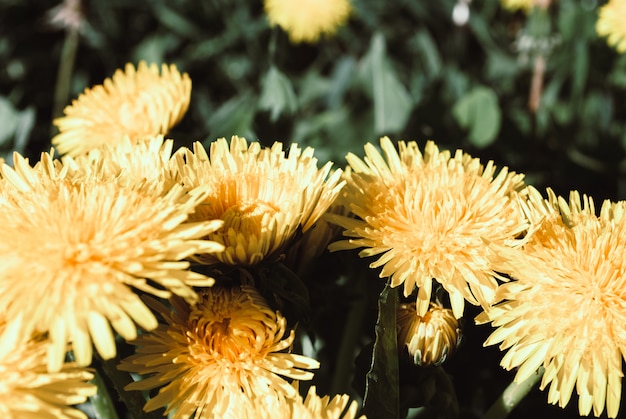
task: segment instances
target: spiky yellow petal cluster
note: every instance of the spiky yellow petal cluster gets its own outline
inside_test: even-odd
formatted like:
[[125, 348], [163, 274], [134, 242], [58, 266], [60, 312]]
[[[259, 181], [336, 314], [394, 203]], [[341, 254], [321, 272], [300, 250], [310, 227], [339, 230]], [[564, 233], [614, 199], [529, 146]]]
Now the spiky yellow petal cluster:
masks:
[[162, 387], [157, 395], [148, 401], [144, 410], [150, 411], [167, 406], [166, 412], [175, 411], [173, 418], [185, 418], [193, 416], [199, 418], [252, 418], [272, 412], [287, 399], [297, 397], [297, 392], [284, 377], [300, 380], [310, 380], [314, 374], [304, 369], [319, 368], [319, 362], [305, 356], [283, 352], [291, 347], [294, 339], [293, 330], [286, 336], [287, 329], [285, 317], [271, 310], [264, 299], [253, 287], [243, 285], [230, 288], [216, 286], [201, 293], [199, 302], [193, 308], [180, 299], [172, 299], [173, 310], [151, 298], [147, 303], [162, 315], [167, 324], [161, 324], [154, 332], [140, 336], [134, 343], [139, 346], [135, 355], [124, 360], [119, 368], [144, 375], [155, 374], [150, 377], [129, 385], [128, 390], [141, 390]]
[[[222, 245], [201, 239], [221, 226], [221, 221], [186, 223], [188, 216], [206, 196], [206, 189], [186, 191], [180, 186], [171, 188], [166, 194], [158, 185], [154, 191], [142, 184], [126, 184], [115, 178], [107, 179], [92, 168], [73, 171], [44, 152], [40, 163], [33, 168], [19, 155], [14, 155], [15, 169], [4, 164], [0, 181], [0, 257], [3, 263], [0, 278], [0, 309], [6, 317], [7, 327], [0, 337], [0, 357], [10, 353], [16, 346], [29, 340], [33, 333], [48, 333], [50, 338], [48, 368], [58, 372], [64, 359], [68, 341], [72, 343], [77, 363], [88, 366], [92, 358], [92, 342], [104, 360], [115, 356], [116, 348], [112, 328], [127, 340], [136, 337], [136, 324], [148, 330], [157, 326], [156, 318], [134, 292], [133, 288], [164, 297], [174, 293], [193, 301], [197, 296], [192, 286], [211, 286], [214, 280], [189, 270], [189, 262], [183, 260], [196, 253], [222, 251]], [[66, 158], [67, 167], [77, 165]]]
[[490, 265], [491, 252], [485, 244], [485, 239], [509, 246], [518, 245], [516, 238], [528, 228], [515, 197], [523, 185], [521, 174], [509, 173], [505, 167], [495, 177], [496, 169], [491, 161], [484, 167], [478, 160], [458, 150], [453, 157], [448, 151], [440, 151], [432, 141], [427, 142], [423, 155], [415, 142], [399, 142], [399, 154], [389, 138], [380, 139], [385, 158], [371, 143], [365, 146], [366, 157], [364, 161], [352, 154], [347, 155], [347, 159], [353, 171], [348, 180], [342, 201], [359, 219], [328, 214], [328, 218], [346, 229], [344, 235], [352, 238], [330, 244], [331, 251], [364, 248], [359, 254], [362, 258], [381, 254], [378, 260], [369, 265], [373, 268], [382, 267], [380, 278], [390, 277], [392, 287], [403, 285], [406, 297], [418, 286], [417, 313], [423, 317], [429, 309], [434, 279], [449, 293], [454, 315], [458, 318], [463, 315], [465, 299], [473, 304], [487, 305], [492, 299], [497, 287], [496, 274]]
[[[58, 372], [47, 372], [46, 367], [46, 342], [41, 340], [32, 340], [20, 346], [10, 353], [0, 357], [0, 418], [27, 418], [60, 419], [65, 418], [88, 419], [86, 414], [70, 406], [86, 402], [88, 397], [96, 394], [96, 387], [87, 382], [93, 378], [93, 374], [86, 369], [77, 367], [74, 363], [64, 363]], [[5, 326], [3, 323], [0, 327], [0, 333], [4, 330]]]
[[540, 388], [549, 386], [548, 401], [563, 407], [567, 405], [575, 387], [579, 397], [579, 410], [582, 415], [588, 415], [593, 407], [594, 415], [599, 416], [606, 406], [608, 417], [617, 417], [621, 395], [622, 362], [626, 351], [626, 262], [624, 251], [626, 247], [626, 233], [625, 202], [614, 203], [604, 202], [599, 217], [595, 214], [593, 200], [585, 196], [581, 199], [578, 193], [571, 194], [569, 203], [549, 190], [549, 196], [546, 200], [532, 187], [524, 209], [533, 223], [533, 229], [524, 247], [515, 249], [493, 246], [497, 258], [494, 262], [494, 268], [509, 275], [515, 280], [500, 286], [495, 299], [502, 302], [490, 308], [477, 318], [478, 322], [491, 322], [496, 329], [484, 345], [501, 343], [500, 348], [507, 351], [500, 364], [507, 369], [519, 368], [515, 380], [520, 382], [532, 375], [542, 365], [545, 369]]
[[295, 43], [306, 42], [316, 42], [323, 35], [329, 35], [334, 34], [338, 27], [344, 24], [348, 18], [351, 10], [350, 0], [302, 0], [298, 1], [284, 0], [265, 0], [265, 12], [270, 23], [281, 27], [287, 32], [291, 41]]
[[192, 220], [220, 219], [224, 221], [224, 227], [207, 237], [225, 246], [224, 252], [209, 255], [200, 261], [206, 263], [222, 262], [227, 264], [248, 266], [281, 257], [287, 245], [291, 243], [298, 234], [310, 230], [334, 201], [342, 186], [340, 169], [331, 173], [331, 162], [319, 169], [311, 147], [303, 150], [292, 144], [286, 156], [281, 143], [276, 143], [270, 148], [262, 148], [258, 142], [248, 143], [244, 138], [232, 137], [230, 146], [224, 138], [213, 142], [210, 147], [210, 158], [200, 143], [194, 144], [194, 152], [183, 148], [174, 154], [177, 160], [177, 176], [186, 189], [204, 185], [210, 186], [210, 195], [198, 206]]
[[106, 144], [119, 143], [125, 136], [134, 141], [142, 138], [166, 133], [182, 119], [189, 106], [191, 91], [191, 81], [186, 73], [181, 74], [174, 65], [162, 65], [160, 71], [156, 64], [147, 65], [143, 60], [136, 68], [128, 62], [124, 71], [118, 69], [112, 78], [107, 78], [102, 85], [98, 85], [86, 90], [64, 110], [64, 116], [53, 120], [60, 132], [51, 141], [60, 153], [75, 156]]
[[626, 52], [626, 0], [611, 0], [599, 9], [598, 15], [598, 19], [596, 23], [596, 32], [602, 37], [606, 37], [608, 45], [615, 47], [618, 52], [622, 53]]
[[[305, 400], [300, 397], [293, 399], [287, 399], [287, 409], [281, 410], [281, 416], [275, 416], [285, 419], [297, 418], [300, 419], [354, 419], [357, 413], [358, 405], [356, 401], [350, 402], [349, 395], [335, 395], [332, 399], [328, 396], [321, 397], [316, 394], [315, 386], [310, 387]], [[360, 419], [364, 419], [366, 417], [361, 415]]]

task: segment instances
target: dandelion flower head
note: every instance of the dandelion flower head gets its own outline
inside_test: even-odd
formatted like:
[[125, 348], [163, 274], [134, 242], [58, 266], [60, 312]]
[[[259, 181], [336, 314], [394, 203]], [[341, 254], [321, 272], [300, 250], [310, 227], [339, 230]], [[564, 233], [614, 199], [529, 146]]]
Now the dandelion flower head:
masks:
[[461, 334], [458, 322], [451, 310], [433, 302], [424, 316], [417, 315], [414, 304], [401, 304], [397, 312], [398, 338], [399, 345], [405, 346], [417, 366], [441, 365], [455, 350], [461, 339]]
[[626, 0], [611, 0], [599, 9], [596, 25], [596, 32], [602, 37], [606, 37], [608, 45], [615, 47], [618, 52], [622, 53], [626, 52]]
[[440, 151], [432, 141], [427, 142], [423, 155], [415, 142], [399, 142], [399, 154], [389, 138], [381, 138], [381, 147], [385, 157], [370, 143], [365, 146], [365, 161], [350, 153], [347, 158], [352, 171], [341, 200], [358, 218], [328, 215], [329, 219], [345, 228], [344, 235], [351, 238], [332, 243], [329, 247], [331, 251], [365, 248], [358, 253], [362, 257], [381, 255], [370, 267], [375, 268], [382, 267], [380, 278], [390, 277], [391, 287], [403, 285], [405, 297], [419, 287], [416, 306], [418, 315], [424, 316], [429, 308], [434, 278], [449, 294], [453, 312], [457, 319], [463, 315], [465, 299], [475, 305], [485, 305], [491, 301], [497, 287], [496, 274], [489, 264], [490, 252], [484, 239], [512, 246], [517, 244], [516, 237], [527, 228], [515, 196], [523, 184], [521, 175], [503, 169], [494, 177], [496, 170], [491, 161], [484, 166], [478, 160], [458, 150], [453, 157], [448, 151]]
[[[86, 402], [87, 398], [96, 394], [96, 386], [87, 382], [93, 378], [93, 374], [84, 368], [77, 367], [74, 363], [64, 363], [58, 372], [47, 372], [46, 367], [46, 342], [41, 340], [31, 340], [0, 358], [0, 417], [5, 418], [33, 418], [52, 419], [65, 418], [88, 419], [86, 414], [70, 406]], [[0, 331], [4, 330], [6, 324], [0, 324]]]
[[265, 0], [265, 11], [270, 24], [279, 26], [287, 32], [291, 41], [295, 43], [305, 42], [314, 43], [323, 35], [331, 35], [342, 25], [347, 21], [351, 10], [350, 0], [301, 0], [296, 2], [288, 0]]
[[225, 246], [224, 252], [207, 255], [201, 261], [205, 263], [223, 262], [230, 265], [247, 266], [282, 257], [286, 245], [290, 244], [300, 232], [307, 233], [335, 200], [343, 184], [340, 169], [331, 173], [331, 162], [318, 169], [312, 148], [301, 149], [295, 144], [291, 145], [286, 156], [281, 143], [276, 143], [270, 148], [262, 148], [258, 142], [248, 143], [244, 138], [232, 137], [230, 146], [224, 138], [213, 142], [210, 147], [210, 158], [200, 143], [194, 144], [194, 152], [182, 148], [176, 154], [178, 179], [187, 189], [209, 184], [210, 192], [191, 218], [195, 220], [218, 219], [224, 220], [224, 227], [207, 237]]
[[515, 280], [500, 286], [495, 299], [500, 303], [488, 309], [475, 319], [480, 323], [491, 322], [496, 329], [484, 344], [488, 345], [500, 343], [500, 348], [507, 351], [500, 364], [507, 369], [518, 368], [515, 380], [521, 382], [536, 372], [542, 365], [545, 369], [541, 384], [541, 390], [549, 386], [548, 401], [563, 407], [567, 406], [575, 387], [579, 397], [579, 413], [587, 416], [593, 407], [594, 415], [599, 416], [606, 406], [608, 417], [617, 417], [621, 395], [622, 364], [626, 349], [626, 308], [624, 293], [626, 286], [626, 261], [623, 256], [626, 248], [626, 203], [604, 203], [598, 218], [591, 198], [571, 192], [569, 203], [548, 189], [548, 199], [544, 199], [535, 189], [531, 189], [525, 210], [534, 225], [527, 243], [521, 248], [493, 247], [498, 257], [494, 262], [495, 269], [510, 275]]
[[157, 395], [148, 401], [144, 410], [150, 411], [167, 406], [166, 412], [175, 411], [173, 418], [185, 418], [193, 416], [199, 418], [254, 418], [260, 412], [268, 412], [285, 403], [285, 399], [297, 398], [297, 391], [285, 378], [308, 381], [313, 375], [308, 369], [319, 368], [319, 362], [305, 356], [284, 352], [292, 347], [294, 331], [287, 332], [286, 320], [280, 313], [272, 310], [262, 296], [251, 286], [222, 287], [217, 285], [201, 292], [199, 302], [193, 308], [177, 297], [172, 299], [173, 310], [151, 298], [148, 302], [153, 309], [162, 314], [166, 322], [150, 333], [141, 336], [133, 343], [138, 346], [136, 353], [122, 362], [120, 369], [153, 376], [126, 386], [128, 390], [144, 390], [162, 387]]
[[111, 78], [107, 78], [104, 83], [87, 89], [64, 110], [64, 116], [55, 119], [54, 123], [60, 132], [52, 139], [52, 143], [60, 153], [75, 156], [109, 143], [117, 143], [127, 136], [133, 141], [145, 137], [166, 133], [182, 119], [189, 106], [191, 91], [191, 80], [186, 73], [181, 74], [174, 65], [162, 65], [160, 73], [158, 65], [154, 64], [148, 65], [142, 61], [136, 68], [130, 63], [126, 65], [125, 71], [117, 70]]
[[141, 187], [128, 187], [94, 174], [94, 178], [83, 177], [80, 182], [62, 176], [68, 173], [45, 152], [41, 160], [48, 163], [32, 167], [18, 154], [14, 154], [15, 168], [3, 165], [0, 187], [0, 257], [3, 261], [3, 274], [0, 278], [0, 309], [5, 314], [7, 327], [0, 337], [0, 356], [6, 355], [16, 346], [29, 340], [33, 333], [48, 333], [50, 341], [48, 368], [52, 371], [59, 371], [70, 341], [78, 365], [88, 365], [92, 358], [92, 343], [105, 360], [116, 355], [114, 336], [110, 326], [126, 340], [136, 337], [136, 324], [147, 330], [157, 327], [156, 318], [135, 293], [132, 288], [166, 298], [173, 293], [192, 301], [198, 298], [192, 286], [211, 286], [215, 280], [189, 270], [189, 262], [184, 259], [196, 253], [222, 251], [222, 245], [201, 239], [221, 226], [221, 221], [186, 223], [188, 216], [206, 196], [202, 189], [185, 192], [182, 187], [172, 188], [167, 194], [153, 193]]

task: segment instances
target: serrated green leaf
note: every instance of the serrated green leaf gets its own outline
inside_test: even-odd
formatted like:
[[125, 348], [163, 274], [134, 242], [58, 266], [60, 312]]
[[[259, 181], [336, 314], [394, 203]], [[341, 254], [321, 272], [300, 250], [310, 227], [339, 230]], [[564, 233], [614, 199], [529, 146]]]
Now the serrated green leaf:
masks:
[[270, 112], [270, 121], [275, 122], [281, 114], [286, 113], [292, 114], [297, 108], [297, 99], [291, 82], [288, 77], [278, 70], [275, 66], [271, 66], [268, 71], [263, 81], [263, 86], [261, 95], [259, 101], [259, 109]]
[[496, 94], [492, 89], [482, 86], [478, 86], [471, 90], [455, 104], [452, 111], [453, 115], [461, 127], [469, 130], [468, 138], [472, 144], [478, 147], [486, 147], [494, 142], [500, 129], [501, 119], [501, 113]]
[[390, 287], [388, 283], [381, 293], [378, 302], [378, 318], [375, 329], [376, 337], [373, 350], [371, 367], [367, 374], [366, 381], [366, 391], [364, 399], [364, 413], [370, 418], [398, 418], [400, 414], [399, 407], [399, 368], [396, 321], [397, 289]]

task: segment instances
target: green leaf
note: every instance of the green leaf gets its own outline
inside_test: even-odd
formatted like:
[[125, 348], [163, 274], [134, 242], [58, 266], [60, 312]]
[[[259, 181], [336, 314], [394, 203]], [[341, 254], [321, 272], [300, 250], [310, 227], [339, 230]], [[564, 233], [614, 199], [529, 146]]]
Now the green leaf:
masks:
[[366, 390], [364, 400], [364, 413], [370, 418], [399, 418], [399, 368], [396, 321], [397, 289], [390, 287], [388, 283], [381, 293], [378, 302], [378, 318], [375, 329], [376, 337], [373, 350], [371, 367], [367, 374], [366, 381]]
[[18, 126], [19, 116], [19, 112], [14, 108], [12, 104], [7, 98], [0, 96], [0, 146], [6, 147], [9, 140], [13, 138]]
[[454, 117], [462, 128], [469, 130], [468, 137], [471, 143], [477, 147], [486, 147], [494, 142], [500, 129], [501, 119], [501, 113], [496, 94], [492, 89], [483, 86], [479, 86], [472, 89], [455, 104], [452, 111]]
[[425, 77], [429, 79], [435, 78], [441, 74], [441, 66], [442, 68], [441, 58], [435, 42], [429, 32], [421, 29], [413, 38], [411, 41], [412, 46], [415, 50], [416, 54], [420, 57], [421, 69]]
[[262, 92], [259, 101], [259, 108], [270, 112], [270, 121], [275, 122], [281, 114], [286, 113], [293, 114], [297, 108], [297, 99], [292, 84], [288, 77], [281, 72], [275, 66], [271, 66], [268, 71], [263, 81]]
[[255, 113], [256, 100], [251, 94], [247, 93], [233, 98], [224, 103], [212, 114], [207, 123], [213, 137], [224, 137], [229, 138], [234, 135], [249, 137], [254, 137], [251, 128]]
[[378, 33], [373, 36], [369, 51], [362, 61], [360, 71], [360, 76], [366, 91], [373, 97], [374, 107], [374, 130], [377, 135], [403, 130], [413, 107], [411, 97], [404, 86], [397, 77], [396, 73], [386, 55], [386, 48], [383, 34]]

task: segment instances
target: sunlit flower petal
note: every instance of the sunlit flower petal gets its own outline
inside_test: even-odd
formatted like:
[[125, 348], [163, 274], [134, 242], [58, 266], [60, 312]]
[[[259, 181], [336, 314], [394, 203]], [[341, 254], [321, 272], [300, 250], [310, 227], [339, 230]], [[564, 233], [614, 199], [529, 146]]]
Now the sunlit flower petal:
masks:
[[626, 25], [625, 21], [626, 11], [626, 0], [611, 0], [599, 9], [598, 15], [598, 19], [596, 23], [596, 32], [602, 37], [606, 37], [608, 45], [615, 47], [618, 52], [622, 53], [626, 52]]
[[92, 342], [104, 360], [116, 355], [113, 330], [128, 340], [136, 337], [136, 324], [145, 329], [153, 329], [157, 324], [156, 318], [134, 292], [133, 288], [163, 297], [174, 293], [192, 301], [198, 298], [192, 286], [211, 286], [214, 280], [189, 270], [189, 262], [183, 260], [196, 253], [220, 251], [224, 248], [217, 243], [199, 239], [221, 227], [221, 221], [186, 223], [187, 219], [198, 203], [206, 198], [206, 190], [199, 189], [186, 192], [178, 185], [164, 194], [160, 188], [153, 192], [142, 184], [128, 185], [94, 174], [94, 178], [83, 177], [80, 182], [63, 177], [67, 172], [45, 152], [41, 164], [33, 168], [19, 155], [14, 155], [15, 169], [4, 164], [0, 182], [0, 258], [3, 262], [0, 278], [0, 310], [6, 313], [7, 328], [0, 338], [0, 356], [5, 356], [17, 345], [30, 339], [33, 332], [49, 333], [51, 344], [49, 351], [49, 370], [58, 371], [65, 356], [67, 342], [71, 341], [77, 362], [87, 366], [92, 360]]
[[342, 200], [359, 219], [328, 214], [328, 219], [345, 228], [344, 235], [352, 238], [332, 243], [329, 247], [332, 251], [365, 248], [358, 254], [363, 257], [382, 255], [369, 266], [375, 268], [382, 267], [380, 278], [390, 277], [392, 287], [403, 285], [405, 297], [409, 295], [418, 287], [417, 311], [420, 316], [425, 315], [430, 303], [434, 279], [449, 293], [453, 312], [457, 319], [463, 315], [465, 299], [473, 304], [486, 305], [492, 300], [497, 286], [496, 275], [489, 262], [492, 253], [485, 244], [485, 240], [514, 247], [520, 243], [516, 238], [526, 230], [527, 222], [523, 217], [516, 198], [517, 192], [523, 187], [522, 176], [503, 169], [497, 174], [492, 161], [483, 166], [478, 160], [458, 150], [453, 157], [448, 151], [441, 151], [429, 140], [422, 154], [415, 142], [399, 142], [399, 153], [387, 137], [380, 140], [385, 159], [371, 143], [365, 146], [366, 156], [364, 161], [352, 154], [347, 155], [347, 159], [353, 171], [349, 178]]
[[257, 412], [268, 414], [284, 403], [285, 399], [298, 397], [297, 391], [284, 377], [300, 380], [309, 380], [314, 375], [306, 369], [319, 368], [319, 362], [305, 356], [283, 352], [291, 348], [294, 338], [293, 330], [286, 336], [286, 320], [281, 314], [270, 309], [263, 297], [251, 286], [226, 287], [216, 286], [202, 292], [198, 303], [192, 307], [179, 298], [172, 298], [173, 310], [150, 298], [147, 303], [167, 321], [152, 332], [138, 337], [134, 344], [139, 346], [135, 355], [124, 360], [119, 369], [152, 376], [127, 386], [127, 390], [141, 390], [162, 387], [157, 395], [148, 401], [144, 410], [150, 411], [167, 406], [167, 412], [175, 412], [173, 418], [232, 418], [262, 417]]
[[575, 387], [579, 397], [579, 410], [582, 415], [588, 415], [593, 407], [594, 415], [599, 416], [606, 406], [608, 417], [617, 417], [621, 396], [622, 361], [626, 352], [626, 305], [624, 297], [626, 286], [626, 221], [624, 217], [625, 201], [615, 204], [605, 201], [598, 218], [591, 198], [572, 192], [569, 203], [549, 190], [549, 196], [546, 200], [535, 190], [531, 188], [526, 210], [534, 225], [528, 243], [521, 248], [514, 249], [493, 245], [498, 258], [494, 263], [495, 269], [508, 274], [516, 280], [502, 285], [497, 292], [497, 304], [478, 317], [477, 322], [491, 322], [496, 329], [484, 344], [489, 345], [499, 343], [502, 350], [508, 350], [500, 363], [505, 369], [519, 368], [515, 380], [520, 382], [532, 375], [541, 366], [545, 367], [541, 388], [549, 386], [548, 401], [563, 407], [567, 405]]
[[[287, 399], [288, 408], [282, 411], [283, 413], [281, 417], [285, 419], [295, 418], [302, 419], [353, 419], [357, 416], [358, 404], [355, 400], [351, 402], [348, 395], [337, 395], [332, 398], [328, 396], [321, 397], [317, 395], [315, 386], [310, 387], [305, 400], [300, 397], [293, 399]], [[358, 417], [361, 419], [365, 419], [365, 415]]]
[[[54, 419], [68, 418], [87, 419], [87, 415], [70, 406], [86, 402], [88, 397], [96, 394], [96, 387], [87, 382], [93, 378], [93, 374], [86, 369], [77, 367], [74, 363], [64, 363], [58, 372], [47, 372], [46, 367], [46, 341], [32, 340], [16, 348], [10, 353], [0, 357], [0, 418], [31, 418]], [[0, 325], [0, 332], [4, 330], [4, 325]]]
[[298, 1], [284, 0], [265, 0], [265, 9], [269, 22], [273, 25], [277, 25], [284, 29], [289, 35], [290, 40], [295, 43], [304, 42], [316, 42], [323, 35], [332, 35], [338, 27], [344, 24], [348, 18], [351, 10], [350, 0], [302, 0]]
[[207, 237], [225, 246], [224, 252], [207, 255], [199, 261], [207, 264], [220, 262], [232, 265], [248, 266], [282, 257], [286, 247], [301, 233], [309, 231], [334, 201], [343, 185], [340, 169], [331, 173], [331, 162], [318, 169], [311, 147], [303, 150], [292, 144], [286, 156], [281, 143], [276, 143], [270, 148], [262, 148], [258, 142], [248, 143], [244, 138], [232, 137], [230, 146], [224, 138], [211, 143], [210, 158], [200, 143], [194, 144], [194, 152], [183, 148], [174, 154], [177, 159], [179, 180], [187, 189], [203, 185], [210, 186], [210, 194], [192, 215], [191, 220], [220, 219], [224, 221], [224, 227]]
[[102, 85], [98, 85], [86, 90], [64, 110], [65, 116], [53, 120], [60, 132], [51, 140], [59, 152], [75, 156], [106, 144], [119, 142], [126, 136], [133, 140], [165, 133], [182, 119], [189, 106], [191, 90], [191, 81], [186, 73], [181, 74], [174, 65], [162, 65], [160, 71], [156, 64], [147, 65], [143, 60], [136, 69], [131, 63], [126, 65], [125, 71], [117, 70], [112, 78], [107, 78]]

